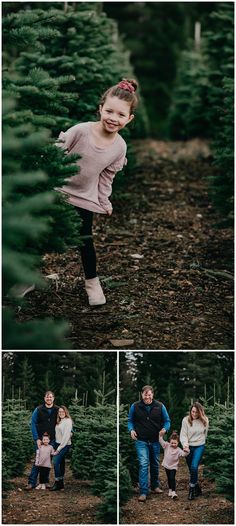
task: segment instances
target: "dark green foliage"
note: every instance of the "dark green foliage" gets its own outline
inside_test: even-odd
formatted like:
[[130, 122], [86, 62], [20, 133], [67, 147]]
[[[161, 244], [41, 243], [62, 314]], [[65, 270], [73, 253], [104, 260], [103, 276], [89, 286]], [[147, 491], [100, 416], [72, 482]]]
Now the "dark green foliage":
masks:
[[14, 350], [39, 349], [37, 350], [45, 349], [49, 350], [58, 349], [66, 349], [69, 347], [64, 338], [68, 330], [68, 324], [62, 321], [54, 322], [51, 318], [40, 319], [23, 323], [19, 323], [15, 321], [13, 311], [9, 308], [5, 308], [3, 314], [3, 346], [4, 350]]
[[[16, 103], [12, 99], [6, 98], [4, 102], [3, 123], [3, 183], [2, 187], [3, 201], [2, 213], [3, 225], [3, 250], [2, 254], [3, 272], [3, 293], [9, 297], [14, 296], [14, 287], [21, 285], [29, 286], [33, 283], [42, 287], [43, 281], [38, 271], [40, 261], [38, 248], [50, 229], [50, 214], [49, 209], [53, 204], [55, 198], [52, 192], [46, 189], [47, 173], [37, 167], [25, 162], [27, 155], [31, 156], [33, 150], [38, 156], [44, 144], [48, 142], [48, 132], [45, 128], [38, 131], [32, 123], [23, 123], [13, 128], [9, 123], [9, 115], [16, 110]], [[29, 322], [25, 324], [18, 324], [14, 319], [14, 314], [12, 308], [6, 307], [3, 313], [3, 349], [42, 349], [65, 348], [64, 335], [67, 327], [65, 323], [56, 325], [50, 320]], [[23, 300], [17, 300], [19, 304]]]
[[121, 34], [125, 44], [131, 52], [130, 57], [135, 72], [140, 82], [142, 92], [149, 117], [151, 134], [162, 138], [168, 134], [167, 117], [172, 96], [179, 56], [182, 49], [186, 48], [186, 41], [194, 35], [194, 22], [199, 19], [208, 29], [210, 25], [206, 15], [214, 9], [215, 3], [203, 2], [104, 2], [104, 9], [109, 15], [117, 20]]
[[119, 471], [119, 501], [120, 507], [124, 505], [128, 501], [132, 494], [133, 489], [130, 474], [125, 461], [122, 456], [121, 454], [120, 456]]
[[198, 136], [211, 137], [212, 131], [209, 125], [209, 116], [207, 110], [207, 96], [209, 88], [208, 69], [207, 59], [201, 51], [188, 50], [182, 52], [176, 80], [176, 87], [174, 92], [173, 99], [169, 112], [169, 132], [172, 138], [186, 140]]
[[234, 500], [234, 405], [229, 403], [227, 404], [216, 404], [213, 406], [207, 406], [206, 410], [210, 423], [210, 428], [207, 440], [207, 446], [205, 452], [205, 475], [215, 481], [217, 492], [224, 495], [228, 499], [232, 501]]
[[193, 50], [193, 43], [189, 45], [189, 49], [181, 53], [176, 83], [169, 114], [169, 125], [170, 133], [173, 138], [185, 139], [196, 136], [206, 137], [212, 139], [212, 150], [214, 158], [214, 163], [218, 168], [213, 177], [209, 178], [209, 193], [215, 205], [221, 213], [223, 225], [231, 224], [233, 216], [233, 199], [234, 189], [233, 185], [234, 169], [233, 163], [234, 155], [234, 131], [233, 124], [234, 116], [233, 111], [234, 93], [233, 89], [234, 71], [234, 6], [232, 2], [218, 3], [210, 15], [211, 31], [203, 31], [203, 35], [200, 49]]
[[[80, 242], [80, 220], [74, 208], [66, 203], [62, 195], [56, 192], [54, 188], [62, 186], [65, 179], [77, 173], [78, 169], [75, 163], [79, 156], [66, 156], [62, 150], [54, 145], [57, 136], [75, 123], [95, 119], [101, 93], [124, 76], [133, 76], [128, 54], [120, 42], [115, 22], [109, 19], [96, 4], [79, 2], [68, 6], [61, 3], [30, 3], [22, 4], [15, 3], [3, 5], [3, 42], [4, 134], [3, 231], [4, 243], [3, 258], [5, 295], [16, 285], [44, 285], [38, 270], [41, 254], [51, 251], [63, 251], [70, 246], [78, 246]], [[14, 323], [11, 310], [4, 321], [4, 349], [54, 349], [68, 348], [63, 341], [64, 324], [55, 328], [55, 336], [49, 319], [43, 332], [41, 323], [31, 323], [28, 327], [29, 336], [24, 335], [27, 329]], [[141, 128], [145, 127], [144, 114], [137, 119]], [[41, 339], [35, 340], [38, 332], [42, 333]], [[126, 131], [125, 135], [129, 143], [130, 132]], [[131, 156], [130, 170], [133, 165]]]
[[109, 405], [86, 408], [82, 406], [74, 406], [70, 406], [70, 411], [73, 418], [74, 424], [76, 430], [73, 437], [73, 443], [71, 464], [74, 475], [78, 478], [93, 481], [92, 488], [93, 493], [102, 497], [102, 503], [98, 509], [98, 518], [104, 522], [114, 524], [117, 520], [117, 493], [116, 489], [117, 477], [117, 463], [116, 456], [117, 446], [116, 423], [116, 405]]
[[[121, 405], [119, 413], [119, 447], [122, 470], [122, 476], [120, 480], [121, 499], [125, 499], [125, 493], [124, 493], [127, 483], [130, 491], [131, 491], [129, 480], [130, 479], [135, 486], [138, 480], [138, 464], [134, 441], [131, 439], [130, 434], [127, 427], [127, 421], [128, 417], [129, 405]], [[125, 470], [126, 466], [128, 470], [128, 475]]]
[[30, 412], [16, 407], [15, 409], [7, 409], [7, 401], [3, 407], [2, 430], [2, 448], [3, 452], [2, 463], [3, 489], [9, 489], [9, 479], [23, 474], [26, 463], [32, 455], [33, 451], [33, 442], [30, 430], [30, 419], [31, 415]]
[[114, 468], [110, 468], [104, 480], [102, 495], [103, 501], [98, 507], [97, 518], [103, 522], [105, 521], [109, 524], [117, 524], [117, 470]]
[[12, 396], [12, 387], [15, 393], [20, 392], [22, 397], [24, 395], [28, 409], [32, 409], [42, 402], [45, 390], [53, 390], [56, 396], [56, 404], [62, 404], [69, 405], [73, 402], [75, 407], [83, 405], [96, 405], [98, 398], [95, 391], [102, 392], [107, 404], [111, 404], [115, 403], [116, 395], [114, 391], [116, 386], [116, 352], [39, 352], [35, 353], [22, 351], [20, 352], [5, 352], [2, 356], [3, 388], [3, 401]]

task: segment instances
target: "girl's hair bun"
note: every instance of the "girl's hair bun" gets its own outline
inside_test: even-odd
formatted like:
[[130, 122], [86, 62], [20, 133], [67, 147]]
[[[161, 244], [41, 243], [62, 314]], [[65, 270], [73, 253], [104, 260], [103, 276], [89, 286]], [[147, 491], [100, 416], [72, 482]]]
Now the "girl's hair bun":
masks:
[[138, 87], [138, 82], [134, 79], [129, 79], [123, 78], [122, 81], [130, 83], [133, 86], [134, 90], [135, 91], [136, 91]]
[[170, 438], [171, 439], [175, 440], [176, 438], [178, 441], [179, 437], [178, 433], [175, 429], [174, 431], [172, 431]]

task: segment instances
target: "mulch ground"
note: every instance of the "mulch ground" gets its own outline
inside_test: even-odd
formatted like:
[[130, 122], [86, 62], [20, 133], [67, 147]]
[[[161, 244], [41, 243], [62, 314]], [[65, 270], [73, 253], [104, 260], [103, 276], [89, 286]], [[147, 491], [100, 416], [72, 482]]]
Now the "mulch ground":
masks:
[[166, 349], [201, 349], [206, 350], [233, 349], [233, 228], [216, 228], [220, 218], [208, 199], [207, 178], [215, 171], [207, 144], [198, 140], [185, 143], [147, 140], [134, 143], [138, 162], [137, 170], [117, 192], [117, 198], [113, 200], [114, 210], [111, 218], [95, 214], [94, 237], [98, 259], [98, 269], [107, 299], [107, 304], [97, 308], [89, 308], [84, 290], [82, 269], [76, 249], [70, 249], [64, 255], [55, 254], [45, 255], [43, 262], [43, 275], [58, 274], [58, 280], [51, 279], [49, 288], [42, 291], [37, 290], [27, 295], [28, 302], [18, 314], [19, 321], [31, 320], [47, 316], [68, 321], [70, 329], [67, 339], [72, 349]]
[[[27, 476], [19, 477], [11, 481], [13, 485], [12, 489], [4, 493], [4, 497], [2, 500], [2, 524], [101, 524], [96, 516], [98, 503], [101, 503], [101, 499], [91, 494], [90, 490], [91, 482], [74, 479], [70, 470], [69, 465], [66, 466], [65, 490], [51, 493], [49, 490], [35, 490], [28, 492], [23, 490], [27, 483]], [[28, 475], [31, 466], [29, 465], [26, 471]], [[50, 482], [53, 484], [53, 476], [52, 473]]]
[[202, 466], [200, 470], [200, 477], [202, 488], [202, 495], [192, 501], [188, 501], [187, 497], [188, 495], [188, 475], [185, 462], [181, 460], [180, 467], [176, 477], [177, 483], [176, 491], [178, 495], [178, 500], [173, 500], [169, 497], [164, 469], [161, 466], [160, 475], [161, 486], [164, 491], [161, 495], [151, 494], [145, 503], [139, 503], [137, 500], [139, 492], [135, 492], [135, 494], [123, 508], [120, 522], [124, 524], [234, 524], [234, 504], [215, 492], [215, 485], [208, 480], [202, 477]]

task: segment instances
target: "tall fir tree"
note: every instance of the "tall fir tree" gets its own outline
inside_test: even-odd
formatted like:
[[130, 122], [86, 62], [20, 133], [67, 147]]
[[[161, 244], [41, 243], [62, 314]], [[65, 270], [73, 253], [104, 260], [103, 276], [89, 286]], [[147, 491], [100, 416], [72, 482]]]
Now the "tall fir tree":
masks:
[[[128, 54], [121, 45], [115, 23], [107, 18], [96, 3], [78, 3], [71, 5], [60, 3], [26, 3], [21, 10], [18, 5], [6, 5], [3, 14], [3, 85], [5, 92], [4, 104], [6, 108], [4, 119], [6, 141], [5, 152], [9, 158], [4, 175], [4, 254], [4, 279], [6, 295], [13, 285], [21, 284], [26, 285], [34, 283], [38, 286], [42, 285], [39, 272], [34, 272], [40, 264], [40, 256], [47, 251], [63, 251], [69, 246], [78, 246], [80, 242], [79, 232], [80, 222], [77, 213], [54, 188], [63, 185], [64, 179], [76, 174], [78, 169], [75, 163], [79, 156], [67, 156], [54, 143], [59, 133], [79, 121], [95, 120], [100, 94], [124, 75], [131, 76], [131, 71]], [[68, 348], [63, 338], [67, 325], [57, 325], [53, 334], [53, 321], [47, 320], [47, 330], [43, 331], [41, 321], [29, 323], [28, 335], [12, 311], [6, 311], [4, 326], [4, 348], [9, 349], [53, 349]], [[17, 160], [13, 153], [17, 137]], [[14, 173], [18, 177], [10, 178]]]

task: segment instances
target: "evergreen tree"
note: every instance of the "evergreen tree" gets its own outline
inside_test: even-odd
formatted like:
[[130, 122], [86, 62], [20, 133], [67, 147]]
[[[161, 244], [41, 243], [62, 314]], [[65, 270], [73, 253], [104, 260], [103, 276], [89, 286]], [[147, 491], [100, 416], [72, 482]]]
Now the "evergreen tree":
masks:
[[[27, 196], [27, 189], [31, 194], [31, 187], [47, 180], [47, 175], [41, 170], [35, 170], [23, 164], [23, 157], [33, 150], [38, 152], [48, 139], [48, 133], [44, 130], [38, 132], [30, 122], [13, 127], [9, 125], [9, 115], [16, 106], [15, 100], [7, 98], [5, 102], [3, 117], [3, 184], [2, 188], [3, 200], [3, 252], [2, 256], [3, 268], [3, 292], [10, 300], [10, 296], [14, 296], [15, 287], [22, 284], [30, 286], [34, 283], [43, 286], [43, 281], [37, 269], [39, 262], [39, 257], [32, 247], [36, 247], [49, 228], [48, 206], [53, 203], [53, 194], [47, 191], [39, 191], [32, 195]], [[14, 314], [12, 309], [8, 307], [3, 312], [3, 349], [61, 348], [66, 347], [64, 336], [67, 327], [65, 323], [54, 324], [52, 320], [41, 320], [37, 322], [28, 322], [24, 324], [18, 324], [14, 319]]]
[[116, 467], [117, 463], [116, 458], [117, 445], [116, 422], [116, 405], [108, 405], [95, 407], [85, 407], [74, 404], [69, 408], [75, 425], [73, 427], [74, 431], [71, 463], [74, 476], [86, 480], [88, 479], [93, 481], [92, 488], [93, 493], [102, 497], [102, 502], [98, 509], [98, 517], [107, 523], [116, 524], [117, 512], [117, 497], [116, 484], [117, 476]]
[[[94, 390], [101, 391], [102, 397], [106, 397], [106, 403], [115, 403], [116, 375], [116, 352], [107, 353], [99, 352], [41, 352], [35, 353], [21, 351], [23, 352], [3, 353], [3, 357], [4, 399], [11, 397], [12, 385], [15, 390], [20, 388], [22, 394], [24, 380], [26, 383], [26, 396], [27, 408], [33, 410], [34, 407], [43, 401], [44, 392], [48, 389], [54, 391], [57, 405], [60, 404], [71, 405], [72, 399], [75, 404], [92, 405], [96, 405], [97, 396]], [[37, 378], [36, 383], [33, 378]]]
[[32, 366], [29, 364], [28, 357], [25, 357], [21, 363], [19, 369], [19, 374], [17, 379], [17, 383], [19, 387], [21, 393], [21, 397], [26, 401], [34, 396], [35, 392], [35, 377]]
[[215, 3], [203, 2], [104, 2], [104, 9], [109, 15], [118, 21], [119, 29], [125, 44], [130, 51], [130, 59], [136, 74], [140, 81], [142, 92], [150, 122], [150, 133], [154, 136], [162, 137], [168, 134], [167, 116], [172, 98], [172, 94], [178, 65], [178, 60], [182, 49], [186, 48], [186, 42], [194, 33], [194, 24], [196, 20], [202, 21], [203, 27], [212, 27], [207, 15], [215, 8]]
[[203, 31], [201, 46], [197, 50], [193, 50], [193, 42], [189, 44], [189, 49], [184, 51], [181, 56], [169, 116], [169, 124], [171, 136], [175, 138], [185, 138], [199, 136], [212, 139], [212, 150], [216, 167], [215, 173], [209, 179], [209, 194], [222, 215], [221, 225], [227, 225], [232, 223], [233, 211], [233, 159], [234, 154], [233, 113], [233, 79], [234, 63], [233, 59], [234, 47], [234, 4], [229, 2], [214, 5], [214, 9], [210, 16], [211, 30]]
[[215, 481], [216, 485], [216, 491], [221, 494], [225, 495], [226, 498], [233, 501], [234, 499], [234, 405], [226, 402], [226, 404], [216, 404], [213, 406], [207, 406], [206, 410], [210, 423], [210, 427], [205, 454], [205, 464], [206, 462], [205, 472], [206, 476]]
[[[115, 22], [107, 18], [96, 4], [78, 2], [65, 8], [64, 3], [27, 3], [22, 10], [17, 4], [6, 4], [3, 19], [4, 46], [3, 51], [3, 85], [5, 92], [4, 127], [6, 163], [4, 175], [4, 244], [4, 281], [6, 295], [13, 285], [44, 285], [40, 275], [35, 271], [40, 264], [40, 256], [45, 252], [51, 250], [61, 251], [72, 245], [78, 246], [80, 242], [79, 231], [80, 221], [76, 212], [55, 189], [63, 184], [65, 178], [73, 175], [79, 171], [75, 163], [79, 155], [66, 156], [62, 150], [54, 145], [59, 132], [66, 129], [79, 121], [95, 120], [100, 94], [124, 75], [130, 76], [132, 72], [128, 56], [120, 42]], [[48, 319], [43, 332], [41, 322], [28, 323], [28, 336], [24, 326], [15, 322], [13, 312], [6, 311], [4, 322], [4, 348], [9, 349], [53, 349], [68, 348], [62, 338], [67, 325], [58, 324], [52, 331], [52, 322]], [[125, 130], [126, 138], [130, 133]], [[141, 118], [141, 127], [145, 123]], [[37, 340], [36, 333], [40, 335]]]
[[214, 162], [218, 169], [213, 178], [209, 178], [210, 188], [210, 195], [214, 203], [221, 213], [223, 217], [223, 225], [232, 224], [233, 220], [234, 206], [234, 113], [233, 109], [234, 105], [234, 7], [231, 2], [219, 3], [219, 9], [215, 10], [211, 15], [214, 25], [214, 31], [210, 31], [206, 33], [207, 43], [207, 55], [211, 66], [209, 80], [212, 88], [209, 90], [210, 116], [209, 122], [214, 126], [213, 143]]
[[124, 505], [129, 499], [131, 497], [133, 488], [132, 487], [132, 483], [131, 479], [130, 474], [123, 458], [121, 454], [120, 456], [119, 469], [119, 503], [120, 507]]
[[30, 412], [17, 408], [13, 408], [9, 410], [8, 401], [6, 401], [3, 408], [2, 423], [2, 446], [4, 453], [2, 460], [3, 489], [9, 489], [9, 480], [13, 477], [22, 475], [27, 461], [29, 460], [33, 452], [33, 441], [31, 436], [29, 423], [30, 421]]

